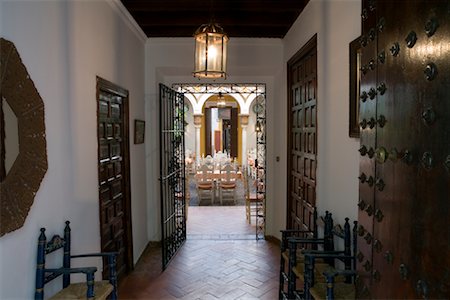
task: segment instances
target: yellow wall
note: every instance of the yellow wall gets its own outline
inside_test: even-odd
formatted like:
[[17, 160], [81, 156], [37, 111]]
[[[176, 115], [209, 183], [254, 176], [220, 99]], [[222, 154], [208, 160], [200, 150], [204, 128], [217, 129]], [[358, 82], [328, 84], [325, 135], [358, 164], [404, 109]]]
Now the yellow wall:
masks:
[[[200, 157], [205, 154], [206, 150], [205, 140], [206, 136], [205, 127], [205, 104], [202, 108], [202, 125], [200, 131]], [[241, 121], [239, 116], [238, 118], [238, 123], [237, 121], [238, 131], [238, 155], [237, 159], [239, 165], [242, 161], [241, 152], [242, 154], [242, 136]], [[233, 97], [227, 95], [223, 96], [225, 97], [226, 101], [235, 101]], [[206, 101], [212, 101], [216, 102], [217, 100], [217, 96], [212, 96]], [[238, 116], [240, 113], [240, 108], [238, 108]]]

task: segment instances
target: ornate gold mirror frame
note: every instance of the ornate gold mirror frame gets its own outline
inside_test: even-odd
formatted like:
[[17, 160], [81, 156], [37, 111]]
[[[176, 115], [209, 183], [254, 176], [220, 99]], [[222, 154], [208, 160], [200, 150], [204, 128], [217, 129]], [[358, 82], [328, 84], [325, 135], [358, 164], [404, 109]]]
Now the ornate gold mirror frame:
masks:
[[44, 113], [44, 104], [19, 55], [13, 43], [0, 37], [0, 99], [8, 103], [17, 118], [19, 138], [19, 153], [10, 170], [0, 183], [0, 236], [22, 227], [24, 223], [47, 169], [47, 158]]

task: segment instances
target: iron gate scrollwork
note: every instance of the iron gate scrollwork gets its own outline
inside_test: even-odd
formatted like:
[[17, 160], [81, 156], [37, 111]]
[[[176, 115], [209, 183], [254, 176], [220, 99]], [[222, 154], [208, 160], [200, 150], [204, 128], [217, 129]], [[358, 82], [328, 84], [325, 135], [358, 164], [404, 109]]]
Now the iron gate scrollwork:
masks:
[[257, 179], [256, 190], [258, 199], [263, 199], [261, 202], [257, 201], [256, 214], [256, 240], [264, 239], [265, 235], [266, 197], [266, 102], [265, 93], [257, 96], [256, 100], [260, 108], [257, 112], [256, 120], [257, 120], [256, 142], [256, 164], [257, 172], [256, 181]]
[[175, 91], [160, 83], [160, 183], [162, 238], [162, 256], [163, 270], [168, 264], [186, 240], [185, 175], [184, 144], [184, 95]]

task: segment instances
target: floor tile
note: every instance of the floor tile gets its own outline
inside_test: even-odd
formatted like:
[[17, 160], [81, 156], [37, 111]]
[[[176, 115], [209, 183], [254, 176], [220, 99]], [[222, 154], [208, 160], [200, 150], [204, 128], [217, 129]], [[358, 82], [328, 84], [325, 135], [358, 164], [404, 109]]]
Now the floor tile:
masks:
[[161, 269], [161, 250], [157, 244], [150, 244], [144, 252], [136, 266], [134, 271], [121, 281], [119, 288], [119, 299], [167, 300], [180, 299], [192, 300], [197, 299], [205, 300], [210, 299], [277, 299], [278, 291], [279, 246], [267, 241], [255, 239], [255, 227], [248, 224], [245, 218], [245, 207], [190, 207], [189, 217], [187, 225], [188, 237], [186, 242], [163, 273]]

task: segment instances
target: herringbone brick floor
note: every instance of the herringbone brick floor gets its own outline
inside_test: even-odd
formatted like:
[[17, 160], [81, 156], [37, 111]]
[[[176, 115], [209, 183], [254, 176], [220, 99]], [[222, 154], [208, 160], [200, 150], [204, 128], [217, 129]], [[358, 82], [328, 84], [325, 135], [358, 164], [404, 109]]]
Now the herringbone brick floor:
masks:
[[[278, 299], [279, 246], [264, 240], [258, 241], [254, 240], [234, 239], [232, 233], [225, 233], [222, 238], [212, 239], [199, 239], [189, 238], [165, 271], [161, 273], [161, 249], [154, 245], [147, 248], [132, 273], [122, 280], [119, 289], [119, 299], [126, 299], [217, 299]], [[216, 234], [194, 232], [190, 234], [215, 237]], [[195, 219], [191, 213], [188, 220], [192, 223]], [[245, 221], [245, 216], [239, 214], [241, 218]], [[236, 232], [237, 224], [232, 231]], [[234, 217], [229, 217], [231, 223]], [[242, 226], [248, 226], [243, 221]]]

